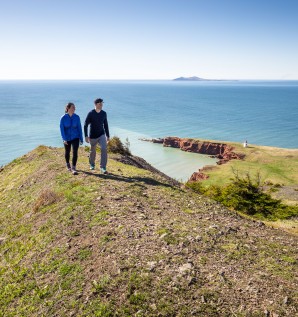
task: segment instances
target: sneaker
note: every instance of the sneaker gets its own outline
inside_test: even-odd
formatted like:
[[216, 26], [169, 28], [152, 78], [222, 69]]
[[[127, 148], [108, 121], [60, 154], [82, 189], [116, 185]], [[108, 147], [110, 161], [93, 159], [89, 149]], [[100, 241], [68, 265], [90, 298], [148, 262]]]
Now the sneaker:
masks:
[[66, 165], [68, 171], [71, 171], [71, 167], [69, 163]]
[[95, 168], [95, 166], [94, 165], [90, 165], [90, 170], [94, 170]]
[[107, 174], [107, 172], [105, 168], [102, 168], [100, 169], [101, 173], [106, 174]]
[[71, 170], [73, 175], [77, 175], [79, 173], [76, 171], [76, 167], [74, 165]]

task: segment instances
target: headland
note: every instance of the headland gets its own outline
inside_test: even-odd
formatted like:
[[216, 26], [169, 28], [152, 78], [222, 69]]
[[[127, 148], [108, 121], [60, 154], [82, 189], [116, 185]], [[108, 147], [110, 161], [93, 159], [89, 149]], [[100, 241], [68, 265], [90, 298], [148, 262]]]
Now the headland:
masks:
[[160, 144], [167, 147], [172, 147], [184, 151], [203, 154], [218, 158], [217, 165], [207, 166], [193, 172], [189, 179], [191, 181], [202, 181], [203, 186], [208, 186], [213, 184], [222, 185], [229, 183], [234, 172], [245, 174], [249, 173], [253, 178], [256, 174], [260, 174], [261, 178], [265, 183], [278, 185], [272, 196], [282, 200], [289, 204], [298, 204], [298, 149], [290, 149], [280, 148], [250, 144], [246, 147], [241, 143], [223, 141], [207, 140], [188, 138], [182, 138], [170, 136], [169, 137], [144, 140]]

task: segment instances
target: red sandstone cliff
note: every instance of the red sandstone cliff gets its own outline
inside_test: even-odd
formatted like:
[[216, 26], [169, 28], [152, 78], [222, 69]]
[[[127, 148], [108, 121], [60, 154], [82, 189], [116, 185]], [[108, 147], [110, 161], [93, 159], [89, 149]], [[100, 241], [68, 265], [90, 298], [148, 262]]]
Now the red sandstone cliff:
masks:
[[[191, 139], [175, 137], [167, 137], [163, 139], [163, 146], [170, 147], [179, 148], [184, 151], [197, 153], [210, 155], [219, 159], [218, 164], [223, 164], [233, 159], [243, 159], [245, 155], [233, 152], [233, 147], [229, 145], [223, 143], [219, 143], [203, 141]], [[208, 178], [208, 175], [204, 174], [202, 169], [197, 172], [193, 173], [189, 181], [194, 181], [206, 179]]]

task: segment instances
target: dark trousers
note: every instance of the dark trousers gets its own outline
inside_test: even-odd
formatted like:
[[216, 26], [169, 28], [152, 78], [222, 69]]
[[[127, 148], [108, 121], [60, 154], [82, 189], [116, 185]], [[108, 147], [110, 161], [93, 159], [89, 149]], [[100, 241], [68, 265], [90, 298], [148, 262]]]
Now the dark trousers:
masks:
[[73, 151], [72, 161], [72, 165], [75, 166], [76, 166], [77, 161], [78, 157], [79, 142], [79, 138], [77, 138], [70, 141], [67, 141], [68, 145], [64, 144], [65, 150], [65, 159], [67, 164], [69, 164], [70, 158], [71, 146]]

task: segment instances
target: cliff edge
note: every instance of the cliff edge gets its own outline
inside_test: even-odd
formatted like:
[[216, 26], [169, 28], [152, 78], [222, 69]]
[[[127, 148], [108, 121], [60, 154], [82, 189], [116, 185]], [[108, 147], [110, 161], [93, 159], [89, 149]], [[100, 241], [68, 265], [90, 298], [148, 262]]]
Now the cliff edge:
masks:
[[[225, 143], [209, 141], [203, 141], [195, 139], [188, 138], [170, 137], [166, 137], [162, 139], [161, 138], [163, 146], [168, 147], [178, 148], [184, 151], [189, 152], [203, 154], [211, 156], [218, 159], [217, 164], [219, 165], [224, 164], [234, 159], [238, 160], [242, 160], [246, 157], [243, 153], [235, 152], [235, 148], [231, 145]], [[207, 179], [209, 176], [203, 172], [209, 169], [208, 166], [194, 172], [190, 177], [189, 181], [195, 181]]]

